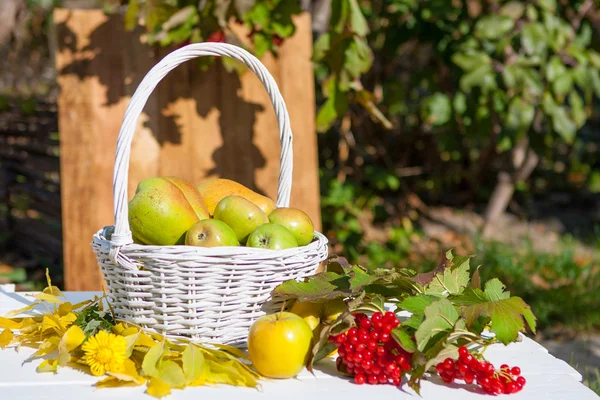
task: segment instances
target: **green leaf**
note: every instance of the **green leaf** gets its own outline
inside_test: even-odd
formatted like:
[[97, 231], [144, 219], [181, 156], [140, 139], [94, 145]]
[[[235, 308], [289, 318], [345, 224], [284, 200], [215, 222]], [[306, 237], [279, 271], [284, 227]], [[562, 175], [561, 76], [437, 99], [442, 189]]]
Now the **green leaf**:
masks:
[[368, 24], [361, 10], [357, 0], [348, 0], [350, 7], [350, 27], [353, 32], [360, 36], [366, 36], [369, 32]]
[[537, 2], [541, 8], [542, 8], [548, 11], [553, 12], [556, 10], [556, 0], [538, 0]]
[[315, 301], [343, 297], [349, 294], [349, 277], [331, 272], [324, 272], [314, 276], [303, 282], [299, 282], [293, 279], [284, 282], [274, 289], [272, 293], [289, 298], [297, 298], [300, 302], [309, 301]]
[[531, 103], [527, 102], [521, 97], [514, 97], [509, 106], [507, 117], [507, 125], [511, 128], [517, 130], [527, 130], [531, 124], [533, 120], [535, 113], [535, 108]]
[[471, 71], [478, 68], [491, 65], [491, 61], [490, 57], [486, 54], [482, 52], [458, 52], [452, 55], [452, 62], [465, 71]]
[[443, 272], [435, 274], [433, 279], [425, 288], [425, 294], [444, 297], [461, 293], [468, 285], [470, 278], [469, 272], [470, 268], [469, 261], [472, 256], [468, 257], [455, 257], [452, 261], [452, 266], [448, 268], [445, 268]]
[[434, 126], [440, 126], [445, 124], [451, 119], [452, 111], [452, 107], [449, 99], [445, 94], [438, 92], [424, 99], [421, 106], [421, 116], [426, 122]]
[[600, 68], [600, 54], [597, 52], [591, 49], [588, 49], [587, 54], [589, 60], [591, 64], [592, 65], [596, 68]]
[[458, 92], [454, 95], [453, 102], [453, 106], [454, 112], [458, 114], [458, 115], [462, 115], [466, 112], [467, 108], [467, 99], [466, 95], [462, 92]]
[[498, 279], [494, 279], [486, 283], [484, 292], [478, 289], [469, 288], [465, 290], [463, 294], [453, 297], [453, 301], [461, 306], [460, 309], [467, 326], [470, 327], [477, 321], [480, 316], [485, 316], [491, 318], [491, 331], [496, 334], [496, 338], [503, 343], [507, 344], [517, 339], [518, 332], [525, 329], [524, 320], [531, 330], [535, 332], [535, 317], [531, 311], [530, 307], [519, 297], [509, 297], [509, 293], [504, 292], [504, 286]]
[[427, 370], [432, 367], [443, 361], [447, 358], [450, 358], [455, 360], [458, 359], [458, 347], [451, 345], [446, 345], [442, 342], [440, 345], [441, 351], [440, 349], [436, 349], [435, 355], [431, 356], [429, 353], [429, 358], [424, 368]]
[[496, 87], [495, 76], [491, 69], [490, 65], [484, 65], [477, 68], [463, 75], [460, 80], [460, 87], [463, 92], [469, 93], [473, 87], [492, 88]]
[[182, 354], [182, 358], [183, 372], [185, 376], [186, 383], [189, 384], [195, 381], [200, 378], [203, 372], [205, 366], [205, 362], [203, 354], [201, 350], [198, 346], [193, 344], [189, 344], [185, 349]]
[[344, 69], [348, 71], [353, 78], [358, 78], [370, 69], [372, 64], [372, 55], [371, 50], [366, 41], [358, 38], [354, 38], [345, 49], [344, 54]]
[[521, 75], [520, 74], [522, 69], [515, 65], [508, 65], [503, 69], [502, 74], [503, 80], [506, 87], [511, 89], [517, 87], [520, 80]]
[[391, 334], [395, 341], [406, 351], [413, 354], [416, 350], [416, 343], [412, 339], [411, 335], [405, 331], [402, 327], [398, 327], [393, 330]]
[[135, 28], [138, 22], [138, 14], [140, 11], [140, 7], [139, 0], [129, 0], [128, 8], [124, 16], [125, 30], [131, 31]]
[[542, 24], [535, 22], [524, 25], [521, 38], [522, 45], [525, 50], [528, 54], [535, 55], [543, 55], [547, 49], [547, 45], [548, 35], [544, 28]]
[[312, 57], [313, 61], [319, 61], [323, 60], [327, 53], [329, 52], [331, 44], [331, 37], [330, 33], [325, 33], [320, 35], [313, 45], [313, 55]]
[[553, 129], [561, 136], [564, 141], [568, 143], [572, 143], [575, 137], [576, 132], [577, 128], [576, 124], [571, 120], [569, 116], [566, 108], [562, 106], [557, 106], [554, 110], [552, 117]]
[[364, 271], [358, 266], [354, 266], [352, 270], [350, 281], [350, 289], [355, 292], [365, 286], [369, 285], [377, 280], [377, 277], [368, 274]]
[[565, 95], [572, 89], [573, 85], [573, 79], [571, 74], [565, 73], [556, 79], [553, 83], [552, 87], [555, 94], [561, 98]]
[[259, 59], [266, 54], [271, 48], [272, 43], [270, 39], [264, 34], [260, 32], [256, 32], [253, 37], [253, 41], [255, 54]]
[[510, 1], [503, 5], [500, 10], [500, 14], [506, 16], [510, 17], [511, 19], [516, 20], [520, 19], [523, 15], [525, 11], [525, 5], [520, 1]]
[[424, 351], [431, 339], [438, 334], [451, 331], [459, 317], [459, 315], [452, 303], [446, 299], [442, 299], [433, 303], [425, 308], [425, 319], [415, 333], [418, 351]]
[[328, 130], [334, 122], [334, 121], [343, 116], [347, 112], [349, 103], [348, 95], [340, 90], [340, 89], [335, 76], [329, 79], [332, 83], [324, 85], [325, 89], [328, 85], [330, 88], [327, 95], [328, 97], [326, 102], [320, 109], [316, 118], [317, 132], [324, 132]]
[[569, 95], [569, 101], [571, 108], [571, 112], [572, 116], [577, 128], [581, 128], [585, 123], [587, 119], [587, 116], [584, 103], [580, 95], [576, 91], [572, 91]]
[[332, 0], [331, 4], [331, 8], [330, 25], [332, 31], [339, 34], [343, 32], [346, 22], [348, 18], [348, 14], [350, 11], [350, 5], [348, 0]]
[[567, 69], [558, 56], [552, 56], [548, 62], [545, 67], [545, 72], [546, 78], [549, 82], [553, 82], [563, 75], [567, 73]]
[[494, 40], [502, 38], [514, 28], [514, 21], [509, 17], [501, 15], [487, 15], [480, 19], [475, 26], [475, 35], [478, 37], [483, 39]]

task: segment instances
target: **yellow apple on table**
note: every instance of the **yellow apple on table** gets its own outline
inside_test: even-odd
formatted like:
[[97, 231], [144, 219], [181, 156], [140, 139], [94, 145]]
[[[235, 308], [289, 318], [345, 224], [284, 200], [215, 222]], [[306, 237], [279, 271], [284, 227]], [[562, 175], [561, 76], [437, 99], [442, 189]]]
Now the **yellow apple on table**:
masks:
[[248, 338], [248, 350], [250, 359], [253, 365], [262, 376], [273, 378], [291, 378], [296, 376], [306, 365], [312, 341], [312, 330], [305, 321], [297, 315], [289, 312], [279, 312], [274, 314], [266, 315], [258, 319], [251, 327]]

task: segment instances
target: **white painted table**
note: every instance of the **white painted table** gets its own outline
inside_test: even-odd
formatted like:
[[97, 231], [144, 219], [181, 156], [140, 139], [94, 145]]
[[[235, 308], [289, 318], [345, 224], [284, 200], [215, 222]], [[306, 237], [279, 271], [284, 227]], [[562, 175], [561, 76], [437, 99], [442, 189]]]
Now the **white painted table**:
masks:
[[[356, 385], [337, 375], [334, 361], [325, 360], [317, 364], [314, 377], [305, 370], [297, 379], [276, 381], [263, 381], [261, 390], [225, 386], [217, 387], [197, 387], [174, 391], [168, 399], [217, 399], [221, 400], [238, 399], [251, 400], [255, 399], [316, 400], [343, 399], [347, 400], [382, 399], [420, 399], [411, 389], [404, 385], [399, 389], [388, 385], [376, 386]], [[71, 398], [75, 400], [92, 399], [121, 399], [132, 400], [153, 398], [144, 394], [145, 387], [97, 389], [92, 385], [99, 379], [68, 368], [60, 369], [56, 375], [47, 373], [39, 374], [35, 370], [40, 361], [23, 363], [34, 350], [24, 348], [17, 352], [13, 349], [0, 350], [0, 400], [34, 400]], [[486, 357], [495, 365], [507, 364], [520, 366], [527, 381], [524, 390], [516, 394], [500, 396], [507, 399], [540, 399], [596, 400], [600, 398], [581, 383], [582, 376], [566, 363], [550, 355], [545, 348], [528, 338], [523, 338], [522, 342], [507, 346], [495, 345], [486, 350]], [[447, 400], [492, 399], [490, 395], [485, 395], [474, 386], [458, 385], [447, 385], [435, 376], [422, 382], [421, 396], [425, 400], [441, 399]], [[29, 304], [31, 300], [22, 293], [11, 293], [0, 286], [0, 316]], [[66, 299], [74, 303], [91, 298], [98, 293], [82, 292], [69, 292]]]

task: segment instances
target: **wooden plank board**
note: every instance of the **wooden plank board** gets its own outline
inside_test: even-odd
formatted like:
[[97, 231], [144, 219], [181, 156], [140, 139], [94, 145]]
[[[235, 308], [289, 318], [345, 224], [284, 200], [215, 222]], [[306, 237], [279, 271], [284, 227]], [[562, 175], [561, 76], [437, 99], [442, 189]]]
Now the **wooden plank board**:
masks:
[[[99, 290], [101, 277], [89, 244], [92, 234], [102, 227], [113, 223], [112, 173], [116, 140], [127, 102], [146, 72], [172, 49], [152, 49], [141, 42], [139, 32], [125, 32], [119, 16], [106, 17], [100, 10], [63, 10], [54, 13], [60, 50], [56, 57], [61, 93], [59, 98], [65, 275], [67, 290]], [[249, 72], [240, 76], [228, 71], [217, 61], [204, 72], [192, 61], [173, 70], [158, 86], [150, 98], [138, 123], [132, 146], [128, 188], [130, 199], [138, 182], [149, 177], [175, 175], [197, 184], [208, 177], [224, 177], [235, 180], [272, 198], [276, 197], [279, 168], [279, 143], [276, 119], [266, 92], [255, 75]], [[288, 106], [294, 135], [294, 170], [292, 204], [306, 211], [320, 228], [318, 175], [312, 66], [310, 60], [312, 41], [309, 15], [304, 15], [297, 19], [297, 34], [285, 43], [279, 60], [267, 55], [262, 60], [278, 82]]]

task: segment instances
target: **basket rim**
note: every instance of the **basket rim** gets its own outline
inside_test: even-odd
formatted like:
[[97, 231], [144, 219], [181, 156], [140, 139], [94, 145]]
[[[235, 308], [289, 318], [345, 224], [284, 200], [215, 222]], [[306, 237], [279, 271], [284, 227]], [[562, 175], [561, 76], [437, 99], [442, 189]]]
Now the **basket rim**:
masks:
[[[313, 241], [307, 245], [281, 250], [275, 250], [242, 246], [222, 246], [209, 248], [205, 247], [184, 245], [174, 245], [170, 246], [150, 245], [131, 243], [120, 247], [120, 252], [130, 253], [145, 252], [152, 254], [168, 254], [195, 253], [199, 256], [217, 257], [238, 256], [250, 255], [253, 256], [263, 256], [262, 259], [288, 257], [295, 254], [316, 250], [328, 244], [328, 238], [318, 231], [314, 231]], [[97, 231], [93, 236], [94, 241], [110, 246], [111, 241], [104, 236], [105, 230], [114, 226], [107, 226]]]

